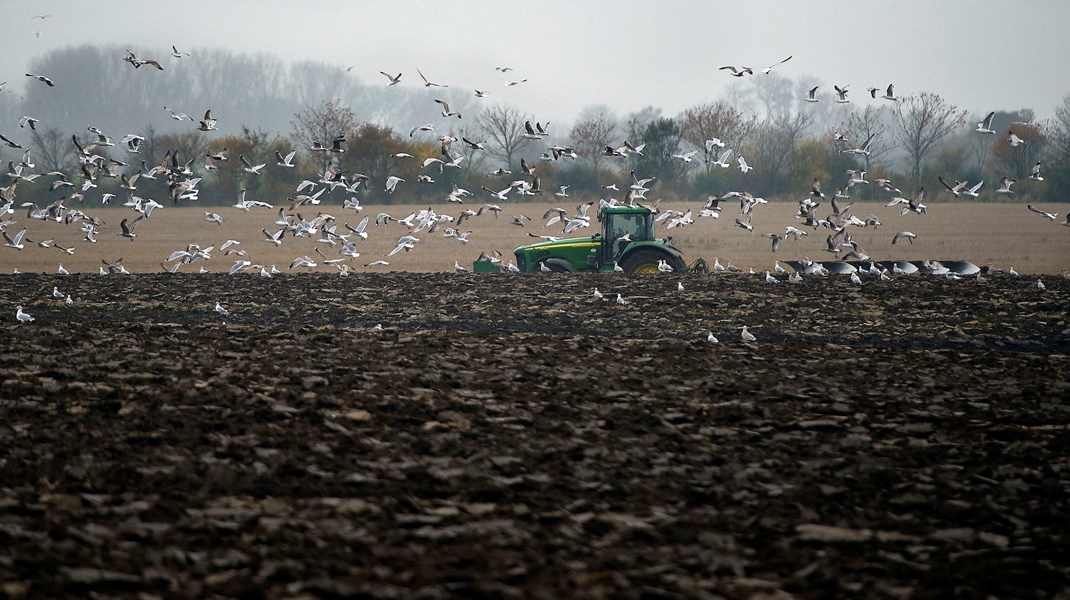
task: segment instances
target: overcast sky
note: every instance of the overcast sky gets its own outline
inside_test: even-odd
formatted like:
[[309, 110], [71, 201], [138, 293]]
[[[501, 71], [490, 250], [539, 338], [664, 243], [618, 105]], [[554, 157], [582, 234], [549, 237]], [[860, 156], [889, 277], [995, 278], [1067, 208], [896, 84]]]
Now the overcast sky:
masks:
[[[895, 83], [897, 96], [922, 91], [935, 92], [973, 114], [1002, 109], [1033, 108], [1039, 118], [1048, 118], [1070, 89], [1070, 1], [1040, 0], [1029, 2], [900, 0], [883, 2], [774, 0], [741, 2], [625, 0], [603, 1], [551, 0], [520, 2], [493, 0], [420, 2], [315, 0], [306, 2], [250, 0], [172, 2], [111, 0], [105, 3], [43, 0], [7, 0], [0, 21], [0, 81], [8, 81], [5, 91], [20, 92], [29, 81], [24, 75], [34, 57], [53, 49], [90, 42], [160, 49], [157, 58], [166, 65], [172, 43], [196, 56], [198, 48], [222, 47], [235, 52], [270, 52], [287, 61], [314, 60], [354, 67], [350, 73], [375, 86], [388, 83], [378, 71], [403, 72], [402, 86], [420, 85], [417, 66], [432, 80], [458, 88], [489, 89], [489, 100], [515, 105], [539, 118], [569, 123], [587, 105], [603, 102], [622, 115], [652, 104], [670, 116], [695, 103], [721, 98], [733, 77], [717, 68], [724, 65], [768, 66], [791, 54], [794, 58], [776, 71], [793, 79], [806, 75], [820, 78], [827, 94], [833, 84], [851, 85], [853, 102], [864, 106], [867, 87]], [[505, 77], [529, 80], [521, 85], [505, 88]], [[494, 68], [500, 65], [516, 69], [504, 76]]]

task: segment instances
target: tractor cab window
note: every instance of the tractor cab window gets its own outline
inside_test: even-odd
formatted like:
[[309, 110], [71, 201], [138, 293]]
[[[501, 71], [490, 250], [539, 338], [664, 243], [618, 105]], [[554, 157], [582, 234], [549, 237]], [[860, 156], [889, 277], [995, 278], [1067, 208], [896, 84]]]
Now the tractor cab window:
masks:
[[640, 213], [634, 214], [624, 214], [618, 213], [611, 215], [607, 228], [606, 239], [608, 243], [606, 247], [607, 253], [606, 260], [616, 260], [623, 252], [630, 242], [619, 239], [627, 234], [632, 241], [637, 241], [653, 239], [653, 234], [649, 225], [650, 221], [648, 215]]
[[642, 214], [614, 214], [611, 219], [610, 230], [607, 235], [608, 239], [612, 240], [616, 240], [625, 235], [629, 235], [632, 240], [644, 240], [650, 238], [646, 230], [646, 215]]

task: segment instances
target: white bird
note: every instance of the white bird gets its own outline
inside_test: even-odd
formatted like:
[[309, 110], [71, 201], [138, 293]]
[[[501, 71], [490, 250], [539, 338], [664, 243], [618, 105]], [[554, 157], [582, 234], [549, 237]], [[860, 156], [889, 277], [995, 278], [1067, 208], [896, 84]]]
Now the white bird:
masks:
[[460, 273], [467, 273], [468, 269], [460, 265], [458, 261], [455, 258], [454, 268], [455, 272]]
[[64, 297], [64, 293], [60, 291], [59, 291], [57, 286], [54, 286], [53, 290], [52, 295], [55, 298], [62, 298]]
[[442, 116], [448, 118], [453, 116], [457, 116], [460, 120], [462, 114], [459, 112], [450, 111], [449, 106], [447, 102], [436, 98], [435, 102], [439, 104], [442, 108], [441, 113]]
[[728, 160], [733, 152], [733, 148], [727, 148], [722, 152], [712, 164], [718, 166], [722, 168], [727, 168], [730, 166]]
[[217, 130], [217, 120], [211, 116], [211, 111], [210, 109], [205, 112], [204, 118], [199, 122], [198, 130], [203, 131], [213, 131]]
[[741, 333], [741, 339], [745, 342], [756, 342], [756, 337], [748, 331], [747, 326], [743, 325]]
[[766, 283], [771, 284], [776, 284], [780, 282], [768, 272], [770, 271], [765, 271], [765, 279]]
[[73, 304], [73, 300], [71, 296], [68, 293], [64, 301], [66, 306], [67, 304], [68, 306]]
[[682, 283], [683, 282], [678, 281], [677, 284], [677, 290], [678, 292], [682, 292], [686, 290], [685, 289]]
[[1039, 215], [1048, 219], [1053, 222], [1057, 219], [1057, 214], [1043, 211], [1034, 207], [1030, 204], [1027, 205], [1028, 210]]
[[809, 90], [805, 99], [806, 102], [815, 103], [819, 101], [816, 96], [816, 92], [820, 86], [815, 86]]
[[178, 51], [176, 46], [173, 45], [172, 48], [173, 51], [171, 55], [172, 57], [180, 59], [185, 56], [190, 56], [190, 53], [182, 51]]
[[1037, 289], [1042, 291], [1046, 290], [1046, 287], [1042, 280], [1038, 278], [1036, 285]]
[[976, 198], [979, 196], [978, 191], [982, 186], [984, 181], [982, 180], [973, 186], [966, 189], [961, 192], [964, 195], [969, 197]]
[[614, 261], [613, 266], [613, 271], [619, 273], [620, 273], [624, 272], [624, 268], [620, 267], [617, 261]]
[[753, 169], [746, 161], [742, 155], [737, 155], [737, 161], [738, 165], [741, 172], [746, 173]]
[[597, 300], [604, 300], [604, 295], [596, 288], [595, 288], [593, 293], [593, 297]]
[[386, 77], [390, 82], [388, 85], [395, 85], [399, 83], [401, 79], [402, 73], [399, 73], [395, 76], [390, 75], [390, 74], [383, 71], [379, 72]]
[[995, 111], [991, 111], [983, 120], [984, 121], [978, 123], [976, 129], [973, 131], [984, 134], [994, 134], [997, 132], [991, 128], [993, 120], [995, 115]]
[[657, 267], [660, 273], [669, 273], [674, 271], [673, 267], [667, 263], [667, 261], [663, 259], [659, 259]]
[[204, 220], [208, 222], [212, 222], [218, 224], [224, 223], [223, 217], [217, 213], [212, 212], [208, 211], [202, 211], [205, 216]]
[[292, 168], [296, 166], [292, 163], [296, 153], [296, 149], [285, 156], [282, 155], [280, 151], [276, 150], [275, 155], [277, 159], [277, 166]]
[[719, 343], [719, 341], [717, 337], [715, 337], [712, 331], [709, 331], [706, 340], [710, 343]]
[[862, 281], [856, 272], [852, 271], [850, 275], [850, 280], [853, 285], [860, 286], [862, 285]]
[[6, 243], [6, 247], [13, 248], [19, 250], [24, 249], [23, 239], [27, 230], [25, 227], [17, 233], [14, 238], [10, 237], [5, 229], [2, 233], [3, 237]]
[[1000, 181], [1000, 187], [995, 190], [995, 193], [1002, 194], [1012, 195], [1015, 193], [1009, 188], [1017, 181], [1004, 176]]
[[790, 60], [793, 55], [789, 55], [788, 57], [774, 64], [764, 68], [760, 69], [763, 74], [769, 74], [773, 68]]
[[841, 88], [839, 86], [833, 85], [837, 95], [836, 103], [847, 103], [850, 101], [846, 98], [848, 91], [848, 85]]
[[229, 315], [229, 311], [224, 307], [217, 301], [214, 310], [218, 313], [224, 315]]
[[34, 317], [33, 317], [27, 313], [23, 312], [23, 307], [20, 305], [16, 307], [16, 318], [18, 322], [30, 322], [34, 321]]
[[69, 271], [61, 264], [58, 266], [57, 273], [58, 275], [63, 276], [69, 275]]
[[1032, 172], [1030, 176], [1030, 179], [1038, 181], [1043, 181], [1043, 177], [1041, 175], [1041, 162], [1037, 161], [1033, 167]]
[[913, 240], [918, 236], [910, 231], [900, 231], [893, 236], [892, 245], [895, 245], [900, 238], [904, 238], [908, 240], [912, 246]]
[[242, 171], [250, 174], [257, 175], [261, 175], [260, 170], [266, 166], [266, 163], [257, 165], [254, 166], [242, 153], [239, 157], [242, 164]]
[[389, 176], [386, 181], [385, 186], [385, 191], [388, 193], [393, 193], [396, 187], [399, 182], [404, 182], [405, 180], [399, 177], [393, 176]]
[[622, 294], [618, 293], [615, 300], [616, 304], [620, 305], [624, 305], [627, 304], [627, 301], [623, 299]]
[[439, 84], [429, 81], [422, 73], [418, 67], [417, 69], [418, 73], [423, 81], [424, 81], [425, 87], [448, 87], [448, 85]]
[[1012, 131], [1008, 131], [1007, 142], [1011, 147], [1016, 147], [1026, 142]]

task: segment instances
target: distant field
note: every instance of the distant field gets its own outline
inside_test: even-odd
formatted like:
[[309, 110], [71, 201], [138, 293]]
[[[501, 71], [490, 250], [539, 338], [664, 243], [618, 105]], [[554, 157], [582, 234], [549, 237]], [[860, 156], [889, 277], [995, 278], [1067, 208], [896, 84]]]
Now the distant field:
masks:
[[[71, 272], [97, 272], [102, 260], [121, 259], [132, 272], [158, 272], [167, 255], [191, 243], [218, 248], [225, 240], [236, 239], [254, 264], [274, 265], [285, 272], [295, 257], [307, 255], [322, 263], [316, 270], [330, 270], [313, 249], [318, 248], [329, 257], [338, 258], [338, 248], [304, 238], [288, 237], [279, 248], [267, 243], [260, 229], [276, 230], [277, 209], [259, 209], [246, 213], [231, 207], [211, 207], [226, 219], [222, 225], [206, 222], [200, 206], [163, 207], [136, 227], [136, 240], [118, 236], [120, 220], [138, 216], [128, 208], [80, 208], [106, 221], [95, 245], [84, 241], [78, 226], [27, 219], [25, 212], [17, 212], [11, 233], [28, 226], [27, 238], [36, 241], [54, 239], [58, 244], [76, 247], [74, 255], [67, 255], [54, 248], [43, 249], [28, 243], [23, 251], [0, 247], [0, 272], [55, 272], [61, 264]], [[1067, 204], [1050, 204], [1039, 207], [1060, 214], [1056, 223], [1028, 211], [1022, 204], [931, 203], [927, 215], [899, 215], [899, 210], [879, 203], [857, 203], [850, 212], [863, 219], [874, 213], [883, 225], [876, 228], [849, 227], [852, 235], [874, 259], [958, 259], [1036, 274], [1060, 273], [1070, 267], [1070, 227], [1061, 226]], [[482, 250], [498, 249], [509, 259], [515, 247], [535, 241], [527, 233], [561, 235], [559, 227], [543, 228], [542, 213], [552, 205], [574, 210], [576, 202], [568, 198], [560, 203], [540, 202], [503, 205], [504, 211], [496, 220], [491, 212], [464, 222], [461, 231], [473, 230], [468, 245], [443, 236], [441, 231], [415, 233], [420, 240], [414, 251], [389, 257], [390, 265], [366, 268], [362, 265], [385, 256], [407, 230], [400, 224], [374, 226], [375, 217], [381, 210], [400, 218], [427, 205], [366, 206], [360, 214], [333, 204], [298, 209], [308, 219], [320, 211], [336, 216], [340, 233], [345, 222], [355, 226], [364, 215], [370, 215], [369, 240], [358, 242], [359, 258], [347, 260], [357, 272], [373, 269], [418, 272], [453, 271], [454, 260], [468, 268]], [[699, 257], [758, 271], [771, 269], [774, 262], [809, 257], [820, 261], [834, 258], [825, 249], [828, 230], [811, 230], [801, 241], [784, 241], [775, 255], [770, 251], [770, 241], [761, 234], [784, 231], [785, 225], [799, 225], [793, 203], [773, 203], [755, 208], [752, 233], [735, 226], [738, 205], [727, 203], [719, 220], [698, 217], [702, 202], [662, 204], [661, 209], [694, 210], [695, 225], [666, 231], [659, 225], [658, 236], [671, 235], [690, 262]], [[226, 271], [240, 257], [215, 251], [212, 259], [181, 267], [185, 273], [203, 267], [212, 272]], [[438, 213], [456, 216], [462, 209], [477, 209], [479, 202], [433, 206]], [[907, 230], [917, 234], [915, 243], [890, 244], [895, 232]], [[514, 213], [532, 217], [526, 228], [510, 225]], [[599, 231], [597, 221], [581, 236]]]

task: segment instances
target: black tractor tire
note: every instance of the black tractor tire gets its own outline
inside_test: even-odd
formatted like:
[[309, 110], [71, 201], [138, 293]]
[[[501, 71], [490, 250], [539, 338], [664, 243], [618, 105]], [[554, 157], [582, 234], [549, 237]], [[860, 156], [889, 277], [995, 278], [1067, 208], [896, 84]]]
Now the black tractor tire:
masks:
[[666, 260], [676, 273], [681, 273], [687, 270], [686, 265], [681, 258], [668, 252], [652, 248], [641, 248], [627, 255], [620, 264], [621, 268], [627, 273], [642, 273], [655, 274], [659, 273], [657, 268], [659, 260]]
[[568, 272], [566, 273], [576, 272], [575, 267], [567, 260], [559, 258], [548, 258], [542, 261], [551, 272]]

